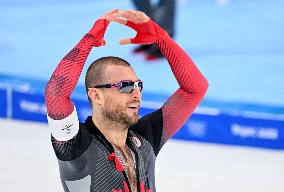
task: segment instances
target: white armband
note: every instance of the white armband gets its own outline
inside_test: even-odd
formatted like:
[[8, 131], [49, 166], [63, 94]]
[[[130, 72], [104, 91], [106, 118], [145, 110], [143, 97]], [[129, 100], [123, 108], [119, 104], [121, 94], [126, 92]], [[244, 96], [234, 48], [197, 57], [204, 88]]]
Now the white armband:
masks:
[[51, 129], [51, 133], [54, 138], [59, 141], [67, 141], [75, 137], [79, 130], [79, 123], [77, 113], [75, 106], [74, 107], [74, 111], [67, 117], [63, 119], [59, 120], [55, 120], [51, 118], [47, 115], [48, 122], [49, 126]]

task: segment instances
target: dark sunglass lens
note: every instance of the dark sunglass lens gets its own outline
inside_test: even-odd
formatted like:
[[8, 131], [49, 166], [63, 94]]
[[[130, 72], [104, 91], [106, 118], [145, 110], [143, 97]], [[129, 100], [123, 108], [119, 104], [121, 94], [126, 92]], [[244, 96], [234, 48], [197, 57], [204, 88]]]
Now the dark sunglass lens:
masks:
[[122, 82], [120, 89], [120, 92], [127, 93], [131, 93], [133, 91], [134, 83], [130, 82]]

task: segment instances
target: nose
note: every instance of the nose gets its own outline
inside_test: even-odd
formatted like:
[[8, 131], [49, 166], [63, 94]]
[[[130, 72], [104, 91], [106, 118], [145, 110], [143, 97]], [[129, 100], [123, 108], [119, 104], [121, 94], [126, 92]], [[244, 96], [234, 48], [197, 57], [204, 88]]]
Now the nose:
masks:
[[141, 99], [141, 93], [140, 89], [138, 85], [138, 81], [136, 85], [136, 82], [134, 85], [134, 89], [132, 93], [133, 97], [140, 99]]

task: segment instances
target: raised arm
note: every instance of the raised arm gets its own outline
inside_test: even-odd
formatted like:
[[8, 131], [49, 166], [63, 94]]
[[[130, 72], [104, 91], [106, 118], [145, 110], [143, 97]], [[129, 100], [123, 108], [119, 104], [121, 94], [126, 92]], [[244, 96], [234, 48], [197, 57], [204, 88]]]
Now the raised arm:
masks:
[[[148, 44], [155, 43], [169, 62], [171, 68], [180, 87], [166, 102], [161, 109], [143, 118], [138, 126], [137, 130], [141, 128], [138, 132], [147, 138], [154, 148], [156, 154], [167, 140], [180, 129], [193, 112], [204, 96], [208, 87], [208, 82], [200, 72], [191, 59], [180, 46], [176, 44], [166, 32], [142, 12], [136, 11], [126, 10], [123, 15], [124, 19], [116, 19], [115, 21], [125, 25], [133, 29], [137, 32], [136, 36], [133, 38], [121, 39], [120, 44]], [[144, 127], [148, 127], [148, 129], [143, 130]]]
[[118, 10], [114, 10], [107, 13], [98, 20], [95, 23], [92, 28], [80, 41], [60, 62], [51, 77], [45, 89], [45, 97], [48, 116], [48, 122], [51, 129], [52, 137], [52, 142], [55, 153], [60, 160], [71, 160], [80, 156], [91, 142], [91, 136], [83, 129], [79, 129], [79, 123], [77, 113], [73, 104], [69, 98], [77, 83], [87, 58], [91, 50], [94, 46], [97, 47], [105, 45], [104, 34], [108, 25], [113, 19], [119, 15]]
[[67, 117], [73, 112], [74, 108], [73, 104], [70, 99], [70, 96], [75, 87], [77, 83], [87, 58], [93, 46], [97, 47], [105, 44], [103, 37], [106, 29], [109, 23], [109, 20], [102, 18], [97, 21], [92, 28], [80, 41], [60, 62], [49, 80], [45, 90], [45, 97], [48, 116], [53, 119], [58, 120], [62, 119]]
[[[45, 98], [47, 111], [48, 115], [47, 117], [49, 125], [51, 129], [52, 136], [52, 142], [56, 152], [64, 155], [60, 156], [66, 156], [66, 152], [62, 150], [64, 147], [61, 145], [64, 143], [58, 143], [57, 141], [70, 142], [64, 144], [68, 146], [64, 148], [70, 148], [70, 147], [69, 143], [79, 143], [79, 136], [75, 137], [79, 131], [79, 123], [77, 113], [73, 104], [71, 100], [70, 101], [70, 96], [74, 89], [77, 83], [87, 58], [93, 46], [97, 46], [97, 47], [105, 44], [103, 37], [106, 29], [109, 23], [108, 19], [99, 19], [94, 25], [93, 27], [80, 41], [60, 62], [51, 77], [47, 84], [45, 91]], [[73, 141], [70, 139], [74, 138]], [[59, 151], [56, 149], [60, 149]]]
[[175, 133], [180, 129], [193, 112], [200, 102], [204, 96], [208, 87], [208, 83], [207, 81], [195, 65], [191, 59], [171, 38], [168, 34], [163, 33], [155, 43], [161, 51], [168, 61], [175, 77], [180, 87], [167, 101], [162, 107], [163, 117], [163, 132], [162, 136], [161, 145], [162, 145]]

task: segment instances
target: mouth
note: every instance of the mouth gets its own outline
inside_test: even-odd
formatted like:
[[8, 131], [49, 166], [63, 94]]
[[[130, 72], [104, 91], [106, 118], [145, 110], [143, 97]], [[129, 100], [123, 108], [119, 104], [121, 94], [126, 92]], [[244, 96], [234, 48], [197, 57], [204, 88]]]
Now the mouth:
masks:
[[131, 106], [130, 108], [130, 106], [127, 108], [132, 109], [139, 109], [139, 106], [135, 107]]
[[139, 103], [134, 103], [127, 106], [129, 107], [127, 108], [131, 109], [135, 109], [135, 110], [139, 109], [140, 105]]

